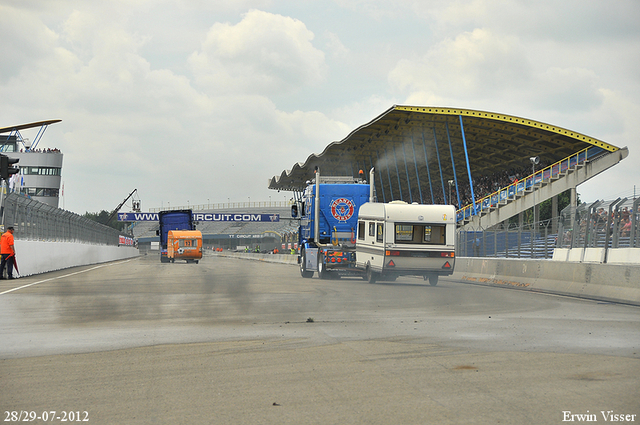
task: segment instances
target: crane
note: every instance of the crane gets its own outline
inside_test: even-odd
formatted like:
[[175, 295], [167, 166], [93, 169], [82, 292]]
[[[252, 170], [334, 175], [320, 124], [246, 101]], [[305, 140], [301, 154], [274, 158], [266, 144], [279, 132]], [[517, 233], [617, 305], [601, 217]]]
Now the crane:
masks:
[[[127, 200], [131, 198], [133, 194], [138, 190], [134, 189], [117, 207], [113, 210], [106, 222], [107, 226], [115, 216], [126, 202]], [[141, 211], [140, 210], [140, 201], [138, 200], [134, 200], [133, 203], [133, 210], [137, 212]]]

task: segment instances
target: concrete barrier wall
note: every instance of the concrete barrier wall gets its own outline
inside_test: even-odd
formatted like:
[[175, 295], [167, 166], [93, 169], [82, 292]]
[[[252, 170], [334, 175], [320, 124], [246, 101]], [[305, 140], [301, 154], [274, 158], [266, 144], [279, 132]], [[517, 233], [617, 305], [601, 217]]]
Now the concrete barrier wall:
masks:
[[555, 248], [553, 254], [553, 261], [560, 261], [600, 263], [605, 262], [609, 264], [623, 264], [636, 265], [640, 266], [640, 248], [611, 248], [607, 250], [603, 248]]
[[607, 263], [612, 264], [633, 264], [640, 265], [640, 248], [619, 248], [615, 249], [609, 249], [608, 254]]
[[[553, 261], [548, 260], [508, 259], [457, 257], [455, 271], [452, 277], [470, 283], [512, 288], [592, 299], [640, 305], [640, 266], [635, 264], [603, 264]], [[251, 260], [283, 263], [297, 266], [297, 257], [293, 255], [272, 255], [249, 253], [225, 253], [215, 255]]]
[[583, 263], [542, 260], [479, 258], [471, 258], [459, 257], [456, 261], [454, 277], [470, 283], [479, 283], [494, 286], [501, 286], [601, 300], [627, 303], [636, 305], [640, 305], [640, 265]]
[[53, 271], [71, 267], [94, 264], [135, 257], [139, 255], [137, 248], [126, 246], [111, 246], [66, 242], [50, 242], [19, 240], [15, 239], [16, 257], [20, 276], [25, 276]]
[[247, 260], [262, 261], [287, 264], [292, 264], [297, 266], [297, 255], [281, 254], [271, 254], [249, 253], [237, 253], [225, 251], [218, 253], [214, 253], [213, 255], [226, 257], [243, 259]]

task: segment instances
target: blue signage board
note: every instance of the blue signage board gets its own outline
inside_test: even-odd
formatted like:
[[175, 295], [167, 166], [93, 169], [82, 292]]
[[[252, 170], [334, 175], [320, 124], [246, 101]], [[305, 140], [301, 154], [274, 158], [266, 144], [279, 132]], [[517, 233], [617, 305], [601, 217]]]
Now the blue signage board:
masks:
[[[194, 221], [209, 222], [280, 222], [280, 214], [266, 214], [244, 213], [208, 213], [194, 212], [192, 215]], [[130, 212], [128, 213], [118, 213], [118, 221], [126, 222], [141, 221], [158, 221], [159, 213], [140, 213]]]

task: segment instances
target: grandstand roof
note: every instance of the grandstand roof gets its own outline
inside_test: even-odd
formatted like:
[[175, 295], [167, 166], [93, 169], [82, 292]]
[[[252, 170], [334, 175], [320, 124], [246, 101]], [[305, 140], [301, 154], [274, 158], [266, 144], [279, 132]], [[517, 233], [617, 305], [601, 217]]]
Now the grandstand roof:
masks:
[[60, 118], [55, 120], [49, 120], [30, 123], [10, 126], [0, 128], [0, 134], [2, 133], [11, 132], [43, 126], [47, 126], [51, 124], [61, 122]]
[[380, 184], [388, 185], [397, 192], [416, 186], [416, 179], [424, 185], [430, 178], [435, 188], [453, 177], [453, 167], [457, 178], [468, 182], [464, 144], [466, 142], [470, 170], [474, 179], [494, 173], [498, 169], [504, 170], [531, 167], [530, 157], [539, 156], [541, 162], [551, 164], [586, 148], [595, 147], [599, 151], [615, 152], [620, 148], [610, 144], [574, 131], [528, 119], [497, 113], [465, 109], [395, 105], [370, 122], [359, 127], [342, 140], [329, 144], [321, 154], [309, 156], [304, 163], [298, 163], [269, 180], [269, 188], [279, 190], [300, 190], [304, 188], [307, 180], [313, 179], [315, 166], [319, 166], [323, 175], [356, 175], [361, 168], [366, 172], [373, 166], [385, 176], [376, 177], [376, 187]]

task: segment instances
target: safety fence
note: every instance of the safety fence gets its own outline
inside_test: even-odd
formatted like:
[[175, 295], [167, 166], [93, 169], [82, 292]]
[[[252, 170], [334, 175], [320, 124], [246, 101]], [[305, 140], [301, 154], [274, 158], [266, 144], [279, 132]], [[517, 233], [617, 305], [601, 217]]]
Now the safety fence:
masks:
[[635, 199], [619, 198], [613, 201], [599, 201], [589, 204], [584, 203], [577, 207], [566, 207], [557, 219], [520, 225], [504, 223], [489, 229], [479, 228], [466, 228], [457, 232], [457, 255], [463, 257], [531, 258], [544, 259], [551, 259], [555, 248], [640, 248], [640, 198]]
[[602, 200], [589, 204], [584, 203], [577, 207], [567, 207], [561, 213], [561, 220], [559, 226], [559, 233], [561, 237], [558, 241], [558, 248], [633, 248], [640, 247], [640, 198], [634, 199], [618, 198], [612, 201], [606, 201]]
[[38, 201], [11, 192], [5, 198], [3, 204], [3, 222], [5, 229], [10, 226], [14, 226], [14, 235], [15, 239], [27, 240], [79, 242], [107, 245], [133, 245], [133, 238], [112, 228], [88, 219], [72, 212], [53, 207]]

